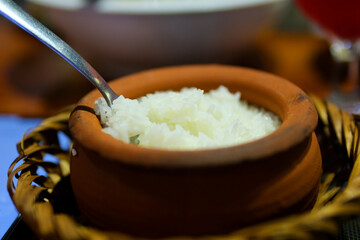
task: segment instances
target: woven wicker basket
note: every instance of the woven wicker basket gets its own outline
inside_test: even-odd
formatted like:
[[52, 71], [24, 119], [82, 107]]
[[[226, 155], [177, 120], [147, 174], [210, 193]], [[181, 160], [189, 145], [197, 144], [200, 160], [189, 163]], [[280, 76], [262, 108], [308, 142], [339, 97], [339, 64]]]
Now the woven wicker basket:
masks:
[[[69, 146], [60, 146], [59, 140], [60, 134], [65, 134], [71, 139], [67, 125], [72, 106], [57, 115], [44, 120], [40, 125], [24, 136], [17, 146], [19, 154], [8, 170], [8, 190], [13, 201], [23, 219], [38, 236], [43, 239], [109, 239], [128, 240], [137, 238], [120, 233], [106, 232], [89, 226], [78, 211], [71, 190], [69, 179]], [[254, 239], [315, 239], [324, 238], [338, 234], [340, 224], [350, 217], [360, 215], [360, 184], [359, 129], [353, 117], [329, 103], [322, 100], [315, 96], [311, 96], [319, 115], [319, 123], [316, 130], [323, 156], [323, 176], [319, 194], [316, 203], [311, 211], [303, 214], [279, 219], [252, 226], [221, 236], [205, 236], [196, 238], [229, 240]], [[186, 240], [195, 238], [185, 237], [174, 237], [173, 239]]]

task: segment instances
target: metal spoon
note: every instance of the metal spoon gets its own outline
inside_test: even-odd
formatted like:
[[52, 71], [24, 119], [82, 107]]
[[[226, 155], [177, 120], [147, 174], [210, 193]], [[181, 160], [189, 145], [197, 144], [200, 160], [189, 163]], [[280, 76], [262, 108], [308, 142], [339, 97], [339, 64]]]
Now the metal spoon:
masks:
[[46, 45], [62, 57], [78, 70], [82, 74], [99, 90], [105, 99], [108, 105], [111, 106], [112, 103], [118, 96], [110, 87], [107, 83], [95, 69], [73, 49], [66, 43], [47, 28], [12, 1], [10, 0], [0, 0], [0, 14], [4, 16], [17, 25], [35, 37]]

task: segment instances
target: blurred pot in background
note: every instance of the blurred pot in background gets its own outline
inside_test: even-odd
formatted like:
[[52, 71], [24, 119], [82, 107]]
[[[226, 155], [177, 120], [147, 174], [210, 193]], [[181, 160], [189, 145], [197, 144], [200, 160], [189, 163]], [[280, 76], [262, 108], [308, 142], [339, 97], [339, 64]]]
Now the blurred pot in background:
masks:
[[93, 64], [102, 74], [111, 79], [128, 73], [152, 67], [191, 63], [204, 63], [213, 62], [228, 63], [242, 52], [260, 32], [271, 25], [281, 10], [285, 0], [226, 0], [222, 1], [212, 0], [169, 0], [165, 1], [143, 0], [134, 1], [118, 0], [106, 0], [92, 1], [70, 0], [57, 1], [47, 0], [26, 0], [30, 7], [36, 7], [39, 12], [67, 41], [71, 45]]

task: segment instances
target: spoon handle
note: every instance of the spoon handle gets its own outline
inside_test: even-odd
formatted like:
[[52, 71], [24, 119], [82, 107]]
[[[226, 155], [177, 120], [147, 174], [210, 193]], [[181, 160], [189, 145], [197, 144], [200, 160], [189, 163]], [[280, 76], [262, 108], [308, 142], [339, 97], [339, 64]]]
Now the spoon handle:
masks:
[[71, 47], [33, 17], [23, 10], [16, 4], [11, 0], [0, 0], [0, 13], [14, 23], [35, 37], [46, 45], [62, 57], [72, 65], [92, 83], [96, 86], [101, 93], [107, 102], [109, 106], [112, 104], [113, 100], [115, 100], [118, 96], [109, 86], [106, 82], [96, 70]]

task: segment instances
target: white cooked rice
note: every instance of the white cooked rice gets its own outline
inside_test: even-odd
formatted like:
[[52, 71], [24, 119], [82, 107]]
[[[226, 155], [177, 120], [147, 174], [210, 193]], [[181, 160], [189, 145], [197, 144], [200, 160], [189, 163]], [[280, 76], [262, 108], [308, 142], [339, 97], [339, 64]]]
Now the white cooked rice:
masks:
[[192, 88], [185, 88], [178, 92], [173, 91], [157, 92], [134, 100], [125, 98], [121, 96], [113, 102], [111, 109], [103, 98], [99, 98], [95, 104], [95, 112], [100, 117], [104, 132], [124, 142], [135, 142], [141, 146], [164, 149], [190, 150], [195, 149], [223, 147], [248, 142], [262, 137], [271, 133], [280, 126], [281, 121], [275, 114], [241, 100], [239, 92], [234, 94], [230, 93], [226, 87], [222, 86], [205, 94], [203, 90]]

